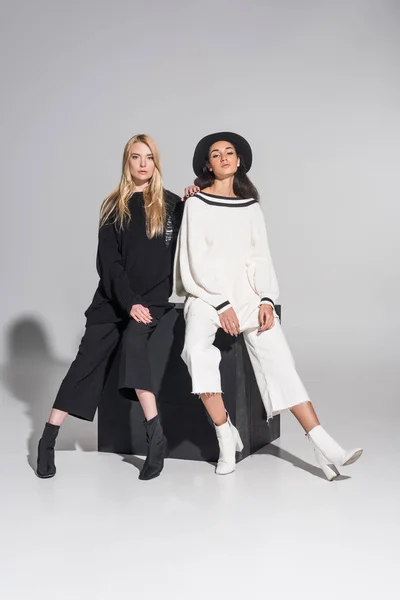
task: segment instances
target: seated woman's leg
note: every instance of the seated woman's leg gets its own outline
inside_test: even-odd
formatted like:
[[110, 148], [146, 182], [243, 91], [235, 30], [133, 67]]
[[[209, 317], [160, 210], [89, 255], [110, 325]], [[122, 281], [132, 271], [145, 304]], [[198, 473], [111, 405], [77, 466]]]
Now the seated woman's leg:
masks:
[[118, 343], [120, 336], [118, 323], [110, 323], [87, 326], [81, 341], [77, 355], [66, 375], [61, 385], [38, 446], [37, 475], [42, 478], [49, 478], [55, 476], [54, 448], [59, 429], [65, 418], [69, 414], [85, 420], [93, 421], [99, 403], [104, 383], [106, 370], [111, 356]]
[[105, 324], [90, 325], [86, 328], [85, 333], [81, 341], [77, 355], [61, 385], [52, 409], [66, 413], [81, 419], [93, 421], [100, 399], [104, 384], [105, 377], [110, 359], [120, 339], [120, 330], [118, 322]]
[[294, 361], [277, 317], [274, 327], [258, 335], [257, 328], [248, 329], [244, 333], [245, 340], [263, 401], [266, 408], [268, 419], [289, 408], [307, 433], [307, 437], [313, 442], [317, 460], [329, 480], [336, 478], [339, 474], [335, 465], [344, 465], [351, 464], [361, 456], [362, 450], [358, 448], [348, 451], [344, 450], [334, 439], [329, 436], [321, 426], [312, 404], [296, 370]]
[[222, 393], [214, 394], [209, 394], [200, 394], [200, 397], [205, 407], [213, 422], [216, 426], [220, 426], [227, 422], [227, 415], [224, 403], [222, 397]]
[[192, 389], [194, 394], [198, 394], [202, 400], [204, 405], [214, 424], [220, 451], [216, 474], [227, 474], [233, 472], [235, 468], [235, 457], [236, 451], [241, 451], [243, 447], [238, 431], [232, 424], [226, 411], [222, 397], [221, 380], [219, 368], [221, 357], [220, 351], [213, 344], [218, 327], [215, 309], [196, 299], [192, 301], [185, 315], [186, 324], [185, 341], [182, 357], [187, 366], [192, 379]]
[[139, 401], [145, 417], [144, 424], [148, 448], [146, 460], [139, 474], [139, 479], [148, 480], [157, 477], [163, 470], [167, 444], [158, 413], [149, 352], [149, 339], [159, 323], [159, 319], [154, 316], [151, 324], [138, 323], [132, 319], [128, 324], [123, 335], [119, 369], [119, 389], [126, 398]]
[[244, 337], [264, 405], [269, 419], [283, 411], [310, 401], [307, 393], [297, 373], [293, 358], [280, 325], [278, 317], [275, 318], [275, 326], [259, 335], [257, 323], [257, 315], [255, 315], [256, 322], [250, 327], [244, 331]]
[[[119, 366], [118, 386], [121, 393], [127, 398], [131, 400], [140, 400], [136, 393], [136, 389], [142, 392], [150, 392], [154, 398], [154, 387], [151, 368], [148, 344], [151, 335], [157, 326], [157, 321], [148, 325], [131, 319], [124, 331], [121, 343], [121, 352]], [[151, 402], [146, 402], [147, 398], [145, 396], [142, 408], [148, 408], [152, 409]], [[142, 398], [144, 394], [139, 394]]]
[[139, 389], [135, 389], [136, 394], [144, 414], [146, 420], [148, 421], [157, 416], [158, 412], [155, 395], [151, 392], [146, 390]]
[[68, 412], [62, 411], [58, 409], [52, 408], [50, 415], [48, 419], [48, 423], [58, 427], [61, 426], [65, 419], [68, 415]]
[[218, 328], [216, 321], [213, 317], [213, 310], [216, 314], [215, 310], [200, 300], [194, 299], [191, 303], [185, 315], [186, 326], [184, 347], [181, 356], [188, 368], [192, 381], [192, 393], [199, 395], [210, 396], [221, 395], [221, 379], [219, 369], [221, 357], [220, 351], [213, 344]]

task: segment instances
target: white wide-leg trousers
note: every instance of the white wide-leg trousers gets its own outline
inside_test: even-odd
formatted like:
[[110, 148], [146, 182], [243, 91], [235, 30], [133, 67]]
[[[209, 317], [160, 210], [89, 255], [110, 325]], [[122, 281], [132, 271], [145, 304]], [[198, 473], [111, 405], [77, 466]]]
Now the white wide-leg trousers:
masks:
[[[292, 355], [287, 343], [277, 316], [273, 328], [260, 334], [257, 334], [259, 307], [248, 307], [238, 315], [239, 321], [263, 402], [269, 419], [283, 411], [301, 403], [309, 401], [309, 397], [297, 373]], [[182, 358], [186, 364], [192, 379], [192, 390], [194, 394], [211, 393], [222, 393], [219, 366], [221, 358], [220, 352], [213, 344], [220, 322], [216, 310], [198, 298], [190, 298], [185, 307], [186, 334]]]

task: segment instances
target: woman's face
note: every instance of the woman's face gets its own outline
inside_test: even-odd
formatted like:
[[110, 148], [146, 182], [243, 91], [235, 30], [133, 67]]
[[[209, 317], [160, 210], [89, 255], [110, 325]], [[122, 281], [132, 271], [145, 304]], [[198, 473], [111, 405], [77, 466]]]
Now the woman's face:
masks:
[[143, 184], [150, 180], [154, 173], [155, 167], [151, 150], [147, 145], [142, 142], [135, 142], [131, 147], [129, 161], [129, 169], [133, 179], [136, 184]]
[[224, 179], [228, 177], [232, 177], [236, 172], [240, 163], [240, 160], [233, 145], [229, 142], [225, 141], [215, 142], [210, 148], [209, 153], [209, 161], [206, 166], [213, 171], [217, 179]]

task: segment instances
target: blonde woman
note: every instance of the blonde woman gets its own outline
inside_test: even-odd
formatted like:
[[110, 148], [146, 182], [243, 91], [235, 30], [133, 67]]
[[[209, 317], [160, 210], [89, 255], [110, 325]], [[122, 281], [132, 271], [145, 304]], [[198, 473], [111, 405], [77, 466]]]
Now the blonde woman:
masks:
[[139, 475], [139, 479], [151, 479], [159, 475], [163, 468], [165, 440], [157, 410], [148, 355], [148, 340], [162, 317], [170, 308], [169, 299], [172, 287], [172, 270], [174, 249], [182, 214], [180, 198], [163, 188], [159, 154], [155, 142], [148, 135], [136, 135], [129, 140], [124, 149], [122, 174], [120, 184], [103, 202], [100, 213], [97, 264], [100, 281], [92, 302], [86, 313], [86, 329], [77, 355], [61, 385], [38, 446], [37, 475], [43, 479], [55, 476], [54, 448], [59, 429], [68, 414], [89, 421], [93, 420], [99, 403], [109, 360], [123, 333], [119, 381], [119, 388], [131, 399], [138, 399], [144, 412], [148, 452], [147, 458]]

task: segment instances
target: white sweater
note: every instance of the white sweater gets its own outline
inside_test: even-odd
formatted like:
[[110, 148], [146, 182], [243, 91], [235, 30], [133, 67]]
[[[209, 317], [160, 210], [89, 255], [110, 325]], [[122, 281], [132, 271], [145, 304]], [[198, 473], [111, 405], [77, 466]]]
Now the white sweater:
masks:
[[232, 306], [238, 314], [249, 305], [268, 304], [274, 306], [279, 294], [277, 281], [269, 249], [264, 217], [258, 202], [253, 199], [241, 199], [221, 197], [200, 192], [186, 200], [175, 260], [175, 290], [178, 296], [190, 296], [199, 298], [216, 309], [219, 314]]

